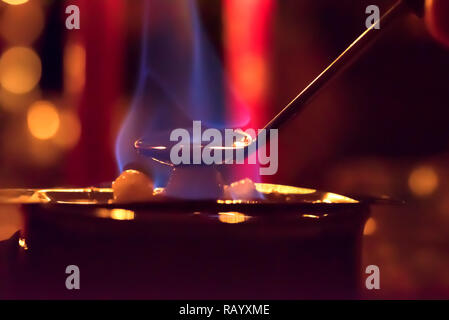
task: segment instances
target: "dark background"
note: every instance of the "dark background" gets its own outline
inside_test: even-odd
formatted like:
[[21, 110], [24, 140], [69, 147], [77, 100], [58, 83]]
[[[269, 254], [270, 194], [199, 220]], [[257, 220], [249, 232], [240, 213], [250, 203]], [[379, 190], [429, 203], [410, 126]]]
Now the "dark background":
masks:
[[[385, 273], [381, 297], [447, 297], [449, 290], [449, 262], [448, 251], [449, 201], [448, 168], [449, 132], [447, 124], [449, 117], [449, 50], [433, 40], [426, 29], [423, 19], [411, 15], [399, 20], [389, 29], [381, 29], [383, 36], [371, 49], [315, 99], [304, 112], [280, 132], [279, 173], [265, 180], [278, 183], [318, 188], [346, 194], [381, 195], [407, 200], [408, 205], [398, 208], [376, 207], [365, 231], [364, 264], [378, 264]], [[3, 36], [0, 40], [0, 53], [16, 46], [32, 48], [39, 56], [42, 64], [42, 74], [36, 87], [23, 94], [11, 94], [2, 89], [0, 103], [0, 187], [88, 186], [112, 181], [119, 173], [115, 162], [114, 143], [135, 91], [141, 46], [142, 0], [46, 1], [32, 0], [16, 7], [0, 1], [0, 22]], [[257, 117], [256, 124], [262, 125], [279, 111], [355, 39], [365, 28], [365, 7], [377, 3], [383, 13], [394, 1], [272, 0], [269, 4], [263, 59], [265, 82], [255, 105], [247, 105]], [[58, 112], [66, 112], [73, 116], [70, 125], [80, 129], [66, 132], [73, 143], [62, 147], [55, 142], [62, 129], [46, 140], [38, 139], [28, 130], [27, 119], [31, 104], [39, 100], [50, 101]], [[223, 19], [225, 3], [217, 0], [198, 1], [204, 28], [225, 68], [227, 64], [226, 24], [231, 25], [238, 22], [238, 17]], [[76, 2], [81, 8], [81, 30], [65, 30], [65, 6]], [[15, 40], [13, 30], [34, 30], [40, 23], [28, 17], [34, 15], [36, 9], [42, 13], [42, 31], [31, 41]], [[13, 228], [14, 221], [9, 221], [0, 233], [7, 237]], [[7, 12], [12, 10], [18, 24], [4, 22]], [[74, 91], [71, 84], [81, 80], [85, 84]], [[80, 45], [81, 51], [69, 51], [72, 44]], [[62, 121], [59, 128], [66, 128]]]

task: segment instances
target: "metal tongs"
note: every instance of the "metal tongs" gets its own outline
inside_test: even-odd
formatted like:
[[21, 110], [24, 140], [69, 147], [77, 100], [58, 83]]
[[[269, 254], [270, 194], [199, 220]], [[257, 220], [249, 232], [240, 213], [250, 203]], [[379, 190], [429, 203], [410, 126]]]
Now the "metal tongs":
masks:
[[[353, 42], [323, 71], [301, 92], [281, 111], [263, 128], [266, 129], [278, 129], [289, 120], [291, 119], [308, 104], [317, 93], [322, 89], [342, 71], [351, 65], [383, 32], [388, 26], [411, 11], [415, 13], [419, 16], [423, 16], [424, 12], [424, 0], [398, 0], [379, 20], [366, 30]], [[382, 27], [379, 29], [374, 28], [379, 22]]]
[[[327, 67], [304, 89], [285, 107], [269, 122], [264, 127], [265, 131], [272, 129], [279, 129], [287, 122], [292, 119], [310, 103], [315, 96], [341, 72], [352, 64], [383, 32], [387, 27], [397, 20], [409, 13], [413, 12], [419, 16], [424, 16], [424, 0], [398, 0], [382, 17], [366, 30], [354, 41]], [[161, 149], [150, 144], [143, 140], [137, 140], [134, 145], [138, 152], [154, 159], [169, 159], [170, 148]], [[256, 151], [262, 144], [256, 142], [258, 137], [246, 141], [248, 142], [244, 145], [241, 144], [232, 148], [237, 149], [244, 149], [245, 158]], [[380, 24], [381, 28], [376, 30], [376, 24]], [[270, 140], [268, 138], [261, 141]]]

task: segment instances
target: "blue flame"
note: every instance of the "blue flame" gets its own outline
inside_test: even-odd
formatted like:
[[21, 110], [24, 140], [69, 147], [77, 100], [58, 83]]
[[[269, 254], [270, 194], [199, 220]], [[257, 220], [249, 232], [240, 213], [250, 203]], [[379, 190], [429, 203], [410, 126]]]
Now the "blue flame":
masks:
[[137, 87], [127, 116], [119, 133], [116, 144], [116, 157], [120, 171], [132, 167], [152, 173], [156, 186], [163, 186], [167, 179], [169, 168], [154, 163], [135, 152], [134, 143], [139, 138], [151, 138], [180, 127], [191, 127], [193, 120], [201, 120], [206, 126], [218, 128], [227, 128], [245, 125], [249, 121], [248, 111], [243, 108], [237, 120], [233, 122], [226, 117], [225, 106], [229, 99], [237, 99], [228, 83], [220, 61], [211, 44], [206, 38], [202, 28], [195, 0], [146, 0], [144, 6], [142, 47]]

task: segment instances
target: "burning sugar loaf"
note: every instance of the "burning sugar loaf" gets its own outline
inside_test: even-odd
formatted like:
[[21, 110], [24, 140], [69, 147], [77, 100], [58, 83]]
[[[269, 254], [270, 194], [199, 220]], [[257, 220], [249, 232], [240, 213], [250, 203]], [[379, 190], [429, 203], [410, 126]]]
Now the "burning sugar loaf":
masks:
[[[194, 166], [180, 169], [180, 168], [174, 170], [165, 189], [161, 193], [154, 190], [152, 180], [145, 174], [136, 170], [125, 170], [112, 184], [115, 202], [122, 203], [150, 201], [159, 197], [165, 196], [184, 199], [219, 199], [221, 198], [233, 200], [256, 200], [264, 198], [256, 189], [254, 182], [247, 178], [227, 185], [223, 185], [221, 176], [215, 168], [211, 167], [205, 167], [199, 168]], [[204, 175], [202, 179], [201, 175]]]
[[224, 199], [228, 200], [251, 200], [264, 199], [261, 193], [257, 191], [255, 183], [251, 179], [247, 178], [236, 182], [231, 183], [230, 185], [224, 186], [224, 190], [223, 195]]
[[177, 166], [172, 171], [165, 189], [165, 193], [167, 196], [184, 199], [218, 199], [222, 196], [224, 183], [223, 182], [223, 178], [220, 172], [213, 166], [185, 165], [187, 166]]
[[153, 182], [148, 176], [141, 172], [136, 170], [125, 170], [112, 184], [113, 193], [114, 197], [114, 201], [119, 202], [133, 202], [146, 201], [153, 198]]

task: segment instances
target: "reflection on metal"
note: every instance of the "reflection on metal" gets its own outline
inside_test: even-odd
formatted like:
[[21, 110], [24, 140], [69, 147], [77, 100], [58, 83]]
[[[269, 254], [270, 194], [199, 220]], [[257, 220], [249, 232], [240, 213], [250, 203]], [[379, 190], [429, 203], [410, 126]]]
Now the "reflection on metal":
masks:
[[135, 212], [131, 210], [123, 209], [109, 209], [101, 208], [96, 210], [96, 216], [102, 218], [117, 220], [133, 220], [135, 217]]
[[103, 196], [107, 196], [113, 193], [113, 188], [97, 188], [93, 187], [91, 188], [63, 188], [45, 189], [37, 190], [33, 196], [34, 197], [42, 200], [38, 202], [52, 202], [64, 204], [78, 204], [87, 205], [99, 203], [99, 195]]
[[[98, 188], [92, 187], [90, 188], [74, 188], [34, 189], [0, 189], [0, 203], [49, 203], [86, 205], [99, 204], [113, 204], [113, 188]], [[216, 200], [216, 204], [241, 204], [246, 205], [270, 203], [271, 204], [281, 204], [283, 203], [296, 204], [306, 203], [313, 204], [327, 203], [332, 204], [359, 203], [359, 201], [338, 194], [321, 192], [314, 189], [296, 187], [272, 184], [254, 183], [253, 188], [254, 192], [264, 195], [262, 199], [257, 199], [248, 197], [242, 194], [241, 198], [233, 200], [228, 197]], [[169, 200], [164, 197], [165, 188], [155, 188], [153, 191], [153, 196], [159, 196], [161, 200]]]
[[96, 204], [99, 202], [96, 200], [88, 200], [74, 199], [76, 200], [64, 201], [63, 200], [57, 201], [57, 203], [62, 204], [74, 204], [89, 205]]
[[281, 185], [274, 184], [260, 183], [255, 183], [256, 189], [258, 192], [269, 194], [269, 193], [290, 194], [301, 194], [301, 195], [313, 193], [317, 191], [315, 189], [303, 188]]
[[18, 243], [20, 247], [21, 247], [25, 250], [28, 250], [28, 248], [25, 238], [19, 238], [19, 239]]
[[158, 158], [151, 157], [152, 160], [159, 163], [165, 165], [174, 167], [172, 166], [175, 166], [171, 163], [157, 159]]
[[344, 196], [333, 193], [325, 193], [325, 194], [321, 200], [317, 200], [312, 203], [358, 203], [358, 201]]
[[327, 214], [320, 215], [308, 214], [302, 214], [302, 217], [305, 218], [316, 219], [320, 219], [324, 217], [326, 217], [329, 215]]
[[242, 223], [250, 219], [250, 217], [242, 213], [238, 212], [220, 212], [218, 213], [219, 217], [219, 221], [223, 223], [233, 224]]
[[261, 201], [251, 200], [217, 200], [217, 203], [220, 204], [252, 204], [261, 203]]
[[0, 189], [0, 203], [5, 204], [13, 204], [36, 203], [44, 203], [52, 201], [45, 193], [41, 193], [38, 191], [31, 189]]

